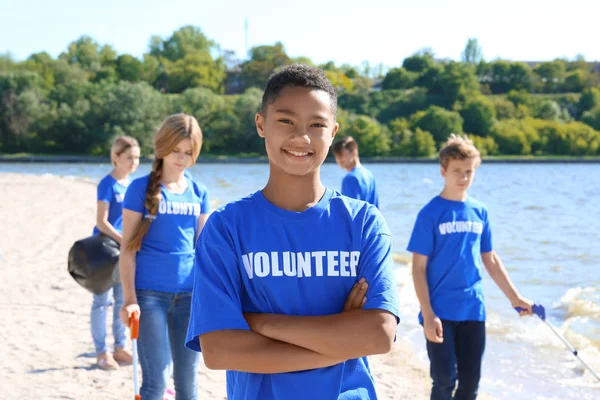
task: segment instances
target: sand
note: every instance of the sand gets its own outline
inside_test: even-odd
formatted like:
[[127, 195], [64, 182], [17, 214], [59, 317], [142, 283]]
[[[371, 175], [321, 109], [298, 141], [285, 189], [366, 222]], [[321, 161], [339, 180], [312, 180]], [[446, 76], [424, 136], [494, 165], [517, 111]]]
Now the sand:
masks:
[[[0, 291], [0, 386], [3, 399], [32, 399], [120, 400], [133, 398], [133, 375], [131, 365], [112, 372], [102, 371], [95, 366], [95, 355], [90, 332], [89, 319], [92, 295], [74, 282], [67, 272], [67, 254], [74, 241], [89, 236], [95, 220], [95, 184], [71, 178], [43, 175], [0, 174]], [[429, 399], [430, 381], [427, 370], [428, 366], [418, 359], [409, 344], [400, 335], [391, 354], [369, 357], [380, 399]], [[199, 372], [199, 399], [226, 399], [224, 371], [211, 371], [201, 364]], [[112, 339], [109, 328], [109, 344]]]

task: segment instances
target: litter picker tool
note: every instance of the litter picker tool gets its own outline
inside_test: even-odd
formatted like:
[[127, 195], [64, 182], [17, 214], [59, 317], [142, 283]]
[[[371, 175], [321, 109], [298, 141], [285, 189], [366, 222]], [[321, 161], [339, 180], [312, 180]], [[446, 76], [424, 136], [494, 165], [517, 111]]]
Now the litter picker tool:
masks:
[[137, 342], [139, 335], [139, 314], [134, 312], [130, 318], [130, 328], [132, 344], [132, 352], [133, 374], [135, 400], [141, 400], [140, 392], [140, 388], [138, 378], [138, 353]]
[[[594, 371], [592, 367], [579, 357], [578, 352], [556, 329], [555, 327], [546, 320], [546, 314], [545, 309], [542, 305], [534, 304], [532, 308], [533, 313], [539, 317], [552, 331], [565, 345], [571, 352], [574, 356], [578, 358], [581, 363], [587, 368], [594, 377], [600, 381], [600, 376]], [[517, 312], [525, 311], [525, 309], [520, 307], [515, 307]]]

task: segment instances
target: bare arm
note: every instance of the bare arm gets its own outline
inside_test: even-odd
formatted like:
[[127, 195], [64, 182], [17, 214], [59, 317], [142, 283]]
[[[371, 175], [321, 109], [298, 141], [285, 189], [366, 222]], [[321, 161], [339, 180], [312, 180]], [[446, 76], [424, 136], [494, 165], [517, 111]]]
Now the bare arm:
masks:
[[420, 304], [423, 317], [423, 325], [426, 337], [430, 341], [436, 343], [443, 343], [443, 328], [440, 320], [434, 312], [431, 305], [426, 273], [428, 257], [418, 253], [413, 253], [412, 272], [415, 291]]
[[99, 231], [104, 234], [110, 237], [116, 241], [121, 244], [122, 237], [121, 233], [116, 230], [112, 224], [108, 222], [109, 207], [109, 203], [99, 200], [97, 202], [97, 206], [96, 225]]
[[207, 220], [210, 215], [211, 214], [200, 214], [198, 221], [195, 237], [195, 241], [197, 241], [200, 234], [205, 225]]
[[378, 309], [369, 309], [322, 316], [292, 316], [280, 314], [244, 314], [252, 330], [266, 337], [305, 348], [332, 358], [341, 359], [352, 359], [370, 355], [387, 353], [391, 350], [396, 330], [397, 322], [396, 317], [387, 311]]
[[346, 360], [332, 358], [304, 348], [265, 337], [255, 332], [243, 330], [221, 330], [200, 335], [200, 343], [202, 350], [204, 362], [209, 369], [220, 370], [232, 370], [253, 373], [269, 374], [298, 371], [326, 367], [338, 364]]
[[481, 253], [482, 260], [489, 274], [496, 284], [508, 299], [513, 307], [520, 307], [527, 310], [519, 314], [523, 315], [531, 315], [532, 313], [531, 307], [534, 303], [529, 300], [522, 297], [517, 290], [510, 279], [506, 270], [499, 256], [495, 251], [490, 251], [492, 252]]
[[413, 281], [417, 297], [420, 304], [423, 316], [430, 316], [434, 315], [430, 302], [429, 291], [426, 275], [426, 268], [428, 257], [417, 253], [413, 253], [412, 269]]
[[136, 253], [136, 251], [128, 250], [127, 248], [129, 243], [141, 221], [142, 214], [125, 208], [123, 211], [123, 235], [119, 260], [120, 277], [124, 296], [124, 307], [130, 304], [137, 304], [137, 300], [135, 292]]

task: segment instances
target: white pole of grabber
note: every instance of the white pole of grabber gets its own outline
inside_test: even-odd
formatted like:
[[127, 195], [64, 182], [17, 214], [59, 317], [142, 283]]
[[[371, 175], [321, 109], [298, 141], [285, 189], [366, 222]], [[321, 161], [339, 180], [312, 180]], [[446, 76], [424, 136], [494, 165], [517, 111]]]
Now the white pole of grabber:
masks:
[[546, 324], [555, 334], [569, 349], [575, 357], [577, 357], [582, 364], [591, 372], [594, 377], [600, 381], [600, 376], [594, 371], [592, 367], [587, 364], [584, 360], [579, 357], [578, 352], [552, 325], [544, 319], [543, 320]]
[[133, 340], [132, 341], [132, 352], [135, 356], [133, 360], [133, 375], [135, 395], [139, 395], [139, 389], [140, 387], [138, 383], [138, 354], [137, 343], [137, 339]]

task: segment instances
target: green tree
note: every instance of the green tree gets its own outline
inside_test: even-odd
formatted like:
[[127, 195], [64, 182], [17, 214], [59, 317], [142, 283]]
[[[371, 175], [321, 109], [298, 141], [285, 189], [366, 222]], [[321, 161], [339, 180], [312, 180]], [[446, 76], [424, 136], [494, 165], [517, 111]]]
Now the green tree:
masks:
[[118, 75], [120, 79], [131, 82], [135, 82], [144, 80], [144, 66], [142, 62], [136, 58], [128, 54], [124, 54], [119, 56], [115, 61], [115, 68]]
[[285, 52], [284, 46], [281, 42], [277, 42], [274, 46], [261, 46], [253, 47], [250, 52], [250, 59], [242, 64], [240, 77], [244, 88], [254, 87], [263, 88], [271, 74], [278, 68], [292, 63], [292, 61]]
[[482, 157], [489, 155], [494, 155], [498, 153], [498, 146], [495, 141], [493, 137], [489, 136], [485, 137], [474, 135], [470, 135], [469, 137], [473, 142], [475, 146], [479, 151]]
[[342, 134], [352, 136], [356, 140], [359, 145], [361, 155], [368, 156], [382, 156], [388, 153], [390, 149], [390, 142], [389, 133], [386, 127], [373, 118], [362, 116], [352, 116], [347, 123], [347, 126], [340, 124], [340, 129]]
[[519, 62], [510, 62], [499, 60], [488, 64], [485, 75], [481, 77], [483, 80], [488, 82], [492, 93], [507, 93], [513, 90], [520, 90], [529, 91], [533, 86], [533, 75], [531, 69], [526, 64]]
[[173, 62], [183, 59], [187, 56], [198, 53], [206, 53], [210, 55], [211, 50], [216, 49], [216, 44], [205, 35], [199, 27], [189, 25], [181, 28], [176, 31], [168, 38], [164, 40], [157, 36], [150, 37], [150, 55], [158, 59], [163, 58]]
[[380, 122], [385, 123], [398, 118], [406, 118], [418, 111], [425, 110], [432, 104], [432, 100], [425, 89], [420, 88], [413, 89], [398, 93], [398, 94], [377, 105], [373, 112], [376, 117]]
[[468, 100], [464, 107], [460, 110], [460, 114], [463, 119], [463, 129], [467, 132], [482, 136], [486, 136], [490, 131], [496, 120], [496, 110], [492, 102], [483, 96], [478, 96]]
[[581, 120], [584, 123], [590, 126], [594, 129], [598, 131], [600, 131], [600, 106], [598, 106], [594, 108], [583, 113]]
[[556, 61], [542, 63], [535, 67], [534, 71], [539, 77], [541, 81], [540, 89], [546, 93], [556, 93], [563, 84], [565, 72], [565, 63], [559, 60], [554, 60]]
[[469, 64], [476, 65], [483, 61], [483, 57], [482, 50], [476, 38], [469, 38], [466, 45], [464, 50], [461, 56], [461, 60], [465, 63]]
[[581, 92], [585, 87], [589, 85], [589, 75], [586, 71], [577, 69], [566, 73], [564, 82], [563, 87], [563, 92]]
[[543, 100], [539, 105], [535, 113], [535, 117], [541, 119], [557, 121], [561, 118], [562, 112], [560, 107], [556, 101], [550, 100]]
[[580, 114], [583, 114], [584, 112], [600, 106], [600, 90], [594, 87], [592, 88], [587, 88], [583, 90], [577, 107]]
[[431, 134], [418, 128], [413, 131], [409, 129], [409, 122], [404, 119], [397, 119], [390, 122], [389, 127], [391, 138], [391, 150], [390, 154], [395, 156], [418, 157], [430, 157], [436, 155], [436, 149], [435, 142]]
[[16, 71], [5, 74], [0, 74], [0, 139], [4, 151], [13, 151], [20, 150], [27, 145], [30, 138], [30, 127], [40, 115], [34, 111], [40, 108], [40, 104], [44, 99], [44, 81], [40, 75], [34, 72], [28, 71]]
[[402, 66], [404, 68], [408, 71], [421, 73], [432, 67], [435, 63], [434, 56], [433, 52], [429, 49], [424, 49], [404, 59]]
[[596, 131], [591, 127], [580, 122], [561, 123], [553, 121], [535, 120], [533, 123], [537, 130], [545, 153], [553, 155], [597, 155], [600, 147], [600, 132]]
[[342, 72], [330, 71], [329, 70], [324, 72], [327, 77], [338, 91], [340, 93], [347, 91], [352, 91], [354, 88], [354, 82], [349, 78]]
[[204, 52], [197, 52], [186, 55], [182, 58], [172, 63], [170, 62], [165, 63], [165, 67], [167, 78], [169, 92], [175, 93], [179, 93], [190, 87], [205, 87], [219, 93], [223, 92], [223, 85], [226, 76], [224, 66], [219, 60], [213, 60], [209, 54]]
[[415, 130], [418, 128], [426, 132], [430, 132], [437, 145], [445, 141], [451, 133], [456, 133], [458, 134], [463, 132], [463, 120], [459, 113], [447, 110], [437, 106], [430, 106], [427, 110], [418, 112], [412, 115], [410, 119], [410, 129]]
[[445, 66], [444, 70], [440, 76], [440, 85], [442, 89], [442, 92], [449, 108], [453, 106], [458, 101], [463, 101], [469, 96], [480, 94], [479, 87], [479, 83], [475, 74], [475, 68], [471, 65], [451, 61], [447, 64]]
[[0, 54], [0, 73], [7, 73], [13, 71], [17, 63], [9, 52], [7, 52], [3, 54]]
[[532, 154], [532, 145], [535, 145], [539, 140], [537, 132], [535, 128], [531, 126], [528, 120], [512, 120], [509, 119], [498, 121], [491, 130], [490, 135], [498, 145], [498, 153], [508, 155], [527, 155]]
[[89, 36], [84, 35], [68, 45], [67, 51], [63, 53], [58, 57], [72, 64], [78, 64], [85, 70], [94, 73], [101, 69], [101, 61], [99, 53], [99, 44]]
[[396, 89], [406, 89], [411, 88], [414, 84], [418, 76], [416, 73], [407, 71], [405, 68], [393, 68], [386, 74], [383, 80], [381, 85], [383, 90]]
[[494, 96], [489, 99], [492, 103], [495, 109], [496, 118], [499, 120], [506, 119], [517, 119], [517, 110], [514, 103], [504, 97]]
[[442, 76], [444, 70], [444, 66], [437, 64], [433, 64], [425, 70], [422, 73], [419, 77], [415, 82], [415, 85], [421, 87], [426, 88], [429, 94], [443, 94], [444, 89], [441, 84]]

